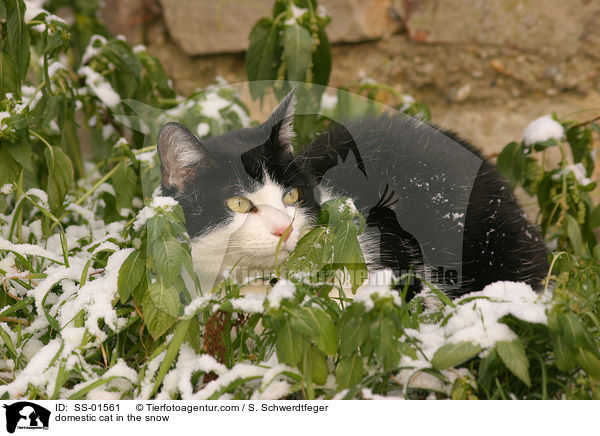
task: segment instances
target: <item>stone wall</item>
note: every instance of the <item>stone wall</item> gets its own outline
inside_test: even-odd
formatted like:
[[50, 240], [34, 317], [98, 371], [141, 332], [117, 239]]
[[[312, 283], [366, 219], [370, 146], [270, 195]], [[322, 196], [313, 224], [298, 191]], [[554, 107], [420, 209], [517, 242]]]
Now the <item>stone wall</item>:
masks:
[[[256, 1], [240, 0], [219, 1], [209, 0], [160, 0], [167, 28], [171, 37], [184, 53], [191, 56], [245, 51], [248, 44], [248, 36], [254, 23], [264, 16], [271, 15], [273, 1], [269, 0]], [[332, 42], [354, 42], [377, 39], [391, 32], [397, 23], [391, 18], [390, 11], [392, 4], [391, 0], [323, 0], [318, 3], [323, 6], [331, 16], [340, 17], [333, 21], [327, 30]]]

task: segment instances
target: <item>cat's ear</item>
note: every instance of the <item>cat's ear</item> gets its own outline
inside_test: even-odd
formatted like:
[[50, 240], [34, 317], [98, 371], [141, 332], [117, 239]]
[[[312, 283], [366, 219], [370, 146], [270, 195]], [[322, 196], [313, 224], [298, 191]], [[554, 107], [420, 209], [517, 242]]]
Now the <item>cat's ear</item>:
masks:
[[188, 129], [184, 126], [178, 123], [171, 122], [164, 125], [159, 132], [157, 145], [161, 166], [161, 185], [168, 190], [173, 189], [180, 192], [184, 187], [185, 183], [195, 171], [208, 162], [208, 157], [206, 152], [195, 135]]
[[296, 138], [296, 134], [293, 127], [296, 103], [295, 88], [293, 88], [279, 104], [269, 117], [265, 124], [272, 126], [269, 144], [278, 148], [278, 151], [293, 154], [293, 145]]

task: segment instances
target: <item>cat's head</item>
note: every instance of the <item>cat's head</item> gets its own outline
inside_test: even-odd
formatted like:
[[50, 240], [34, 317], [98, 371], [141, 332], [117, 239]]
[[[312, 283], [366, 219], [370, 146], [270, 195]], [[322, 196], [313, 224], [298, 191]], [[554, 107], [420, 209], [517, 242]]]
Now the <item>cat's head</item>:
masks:
[[299, 239], [315, 219], [319, 209], [312, 178], [305, 173], [293, 153], [293, 120], [295, 100], [293, 91], [280, 104], [263, 124], [201, 141], [182, 124], [167, 123], [159, 132], [158, 149], [161, 165], [161, 192], [178, 200], [185, 214], [187, 229], [193, 243], [193, 258], [199, 272], [220, 270], [236, 265], [254, 268], [268, 268], [273, 266], [277, 247], [281, 239], [279, 259], [284, 259], [294, 248]]

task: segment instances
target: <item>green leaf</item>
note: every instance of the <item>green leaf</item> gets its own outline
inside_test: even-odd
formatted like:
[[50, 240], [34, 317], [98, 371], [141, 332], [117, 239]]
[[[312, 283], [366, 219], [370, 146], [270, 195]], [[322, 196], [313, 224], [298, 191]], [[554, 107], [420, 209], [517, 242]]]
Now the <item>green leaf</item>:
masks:
[[118, 165], [112, 178], [116, 195], [117, 208], [122, 209], [131, 207], [131, 202], [136, 192], [138, 181], [135, 171], [131, 167], [127, 165], [127, 160], [122, 160]]
[[0, 147], [0, 186], [10, 183], [17, 182], [21, 168], [21, 167], [12, 157], [8, 152], [6, 148], [3, 143]]
[[482, 349], [480, 346], [472, 344], [471, 342], [461, 342], [454, 344], [447, 344], [439, 348], [434, 355], [431, 362], [434, 367], [439, 370], [457, 366], [477, 355]]
[[309, 362], [312, 379], [317, 384], [323, 385], [327, 382], [328, 372], [327, 359], [325, 354], [315, 346], [311, 345], [309, 349], [307, 358]]
[[272, 15], [275, 17], [287, 11], [288, 1], [286, 0], [275, 0], [273, 7]]
[[500, 341], [495, 345], [498, 353], [504, 363], [509, 370], [529, 387], [531, 386], [531, 382], [529, 372], [529, 360], [526, 355], [524, 347], [520, 339], [518, 338], [512, 341]]
[[600, 204], [598, 204], [594, 209], [591, 214], [590, 223], [591, 228], [596, 229], [594, 228], [600, 227]]
[[42, 306], [45, 316], [51, 328], [55, 330], [56, 331], [60, 331], [60, 326], [58, 322], [49, 312], [45, 305], [46, 299], [50, 293], [50, 291], [48, 291], [43, 297], [41, 306]]
[[376, 344], [375, 349], [375, 353], [383, 363], [385, 372], [392, 369], [398, 364], [400, 357], [399, 348], [397, 345], [397, 340], [394, 334], [396, 329], [392, 320], [388, 318], [381, 317], [371, 325], [370, 332], [370, 336]]
[[293, 330], [305, 334], [314, 338], [319, 334], [319, 330], [314, 317], [311, 313], [311, 309], [304, 307], [290, 307], [289, 310], [291, 318], [290, 321]]
[[199, 319], [197, 317], [193, 317], [185, 336], [185, 342], [190, 345], [197, 354], [201, 354], [203, 349], [202, 338], [202, 332], [201, 332]]
[[585, 251], [585, 247], [584, 247], [581, 233], [579, 225], [576, 219], [567, 213], [566, 217], [567, 229], [567, 233], [572, 246], [575, 253], [579, 256], [583, 255]]
[[[6, 42], [7, 51], [15, 61], [15, 65], [19, 76], [19, 80], [22, 81], [26, 78], [30, 57], [30, 39], [29, 30], [24, 19], [25, 5], [23, 0], [16, 0], [12, 8], [8, 13], [6, 24], [7, 34], [10, 35]], [[20, 88], [17, 94], [20, 95]]]
[[344, 267], [349, 271], [352, 292], [355, 293], [359, 286], [363, 284], [368, 277], [368, 271], [360, 245], [358, 241], [358, 232], [355, 225], [352, 221], [346, 221], [334, 234], [334, 238], [333, 242], [334, 248], [334, 265]]
[[167, 287], [160, 281], [150, 284], [147, 291], [144, 295], [142, 303], [142, 310], [145, 323], [150, 333], [155, 340], [164, 334], [175, 322], [179, 314], [181, 307], [181, 303], [176, 289], [172, 287]]
[[246, 59], [247, 76], [250, 83], [250, 90], [252, 98], [255, 99], [262, 97], [267, 88], [272, 84], [258, 81], [268, 81], [277, 79], [277, 70], [280, 57], [280, 48], [278, 42], [278, 38], [279, 26], [269, 18], [265, 17], [258, 21], [254, 26], [250, 34], [250, 38]]
[[337, 332], [334, 324], [327, 314], [327, 313], [320, 309], [314, 308], [307, 308], [309, 314], [313, 319], [316, 326], [316, 334], [312, 338], [316, 345], [325, 353], [334, 356], [337, 352], [337, 344], [338, 340], [337, 336]]
[[340, 360], [336, 368], [336, 383], [339, 390], [350, 388], [356, 385], [362, 378], [364, 374], [364, 369], [362, 360], [358, 352], [350, 356]]
[[8, 93], [20, 94], [20, 87], [19, 74], [16, 66], [10, 54], [6, 51], [0, 49], [0, 98], [3, 98]]
[[566, 133], [566, 137], [571, 149], [574, 163], [582, 162], [589, 147], [592, 141], [591, 131], [582, 126], [577, 127], [568, 129]]
[[311, 230], [299, 240], [295, 248], [286, 261], [286, 268], [292, 272], [309, 272], [321, 270], [327, 259], [323, 252], [324, 248], [327, 243], [327, 227], [317, 226]]
[[573, 352], [562, 336], [556, 335], [553, 339], [553, 345], [555, 362], [558, 369], [564, 372], [568, 372], [572, 370], [575, 364], [574, 356]]
[[312, 82], [321, 85], [326, 86], [328, 85], [330, 76], [332, 63], [331, 48], [329, 40], [325, 31], [323, 28], [319, 28], [318, 33], [319, 43], [313, 55], [313, 65], [312, 69], [313, 73], [313, 78]]
[[284, 57], [286, 62], [287, 72], [287, 79], [293, 81], [305, 81], [307, 72], [311, 62], [312, 48], [313, 42], [310, 34], [307, 29], [299, 25], [295, 25], [285, 28], [283, 46], [284, 44]]
[[596, 261], [600, 261], [600, 245], [596, 245], [593, 250], [593, 256]]
[[133, 291], [138, 285], [145, 275], [145, 250], [134, 250], [123, 263], [119, 271], [118, 278], [118, 291], [121, 303], [125, 304]]
[[560, 312], [556, 312], [556, 316], [558, 324], [567, 344], [572, 347], [583, 347], [593, 352], [597, 352], [597, 348], [591, 336], [584, 326], [574, 313], [566, 312], [567, 313]]
[[298, 365], [301, 359], [304, 346], [304, 343], [308, 338], [293, 331], [290, 321], [286, 319], [277, 331], [276, 349], [279, 361], [294, 367]]
[[184, 249], [180, 241], [174, 238], [161, 234], [159, 238], [151, 242], [152, 250], [154, 261], [153, 265], [161, 279], [166, 285], [171, 285], [176, 277], [180, 275], [183, 263], [184, 253], [183, 254]]
[[368, 337], [368, 330], [366, 329], [360, 328], [365, 312], [365, 306], [362, 304], [352, 304], [344, 311], [339, 329], [340, 341], [340, 352], [341, 356], [349, 356], [357, 352], [359, 348]]
[[521, 181], [525, 174], [526, 160], [522, 145], [520, 143], [512, 142], [504, 147], [497, 159], [497, 167], [501, 174], [509, 180], [513, 186], [517, 183]]
[[73, 180], [74, 172], [72, 164], [69, 158], [60, 147], [48, 147], [44, 149], [44, 153], [48, 170], [48, 181], [47, 190], [50, 209], [53, 213], [62, 209], [63, 201], [71, 186]]
[[1, 326], [0, 328], [0, 337], [3, 341], [3, 345], [7, 348], [9, 353], [14, 360], [17, 360], [18, 356], [18, 354], [14, 345], [8, 333], [7, 334]]
[[173, 362], [179, 353], [181, 345], [192, 322], [193, 318], [188, 318], [180, 321], [170, 342], [169, 343], [164, 359], [157, 374], [155, 383], [151, 395], [154, 395], [158, 390], [167, 373], [170, 369]]
[[596, 380], [600, 380], [600, 360], [591, 352], [585, 349], [579, 348], [577, 355], [575, 356], [575, 360], [588, 375]]

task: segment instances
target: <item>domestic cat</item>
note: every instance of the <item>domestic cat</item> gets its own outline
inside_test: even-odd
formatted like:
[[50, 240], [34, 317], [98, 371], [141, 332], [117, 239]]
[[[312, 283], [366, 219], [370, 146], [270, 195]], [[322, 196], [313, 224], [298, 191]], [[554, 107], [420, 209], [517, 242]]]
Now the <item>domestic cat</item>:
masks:
[[292, 90], [262, 125], [199, 141], [185, 126], [169, 122], [160, 131], [158, 140], [162, 193], [176, 199], [184, 211], [188, 233], [192, 239], [192, 256], [203, 289], [211, 289], [221, 275], [230, 271], [271, 271], [276, 262], [285, 259], [316, 220], [321, 204], [333, 196], [349, 197], [366, 219], [365, 231], [359, 240], [370, 270], [391, 269], [400, 280], [395, 286], [408, 288], [407, 299], [420, 292], [424, 282], [431, 283], [451, 296], [482, 290], [485, 285], [500, 280], [525, 282], [540, 290], [548, 269], [545, 245], [537, 228], [529, 222], [506, 183], [474, 147], [454, 134], [403, 115], [384, 115], [345, 122], [334, 122], [296, 155], [293, 150], [295, 136], [293, 127], [295, 98]]

